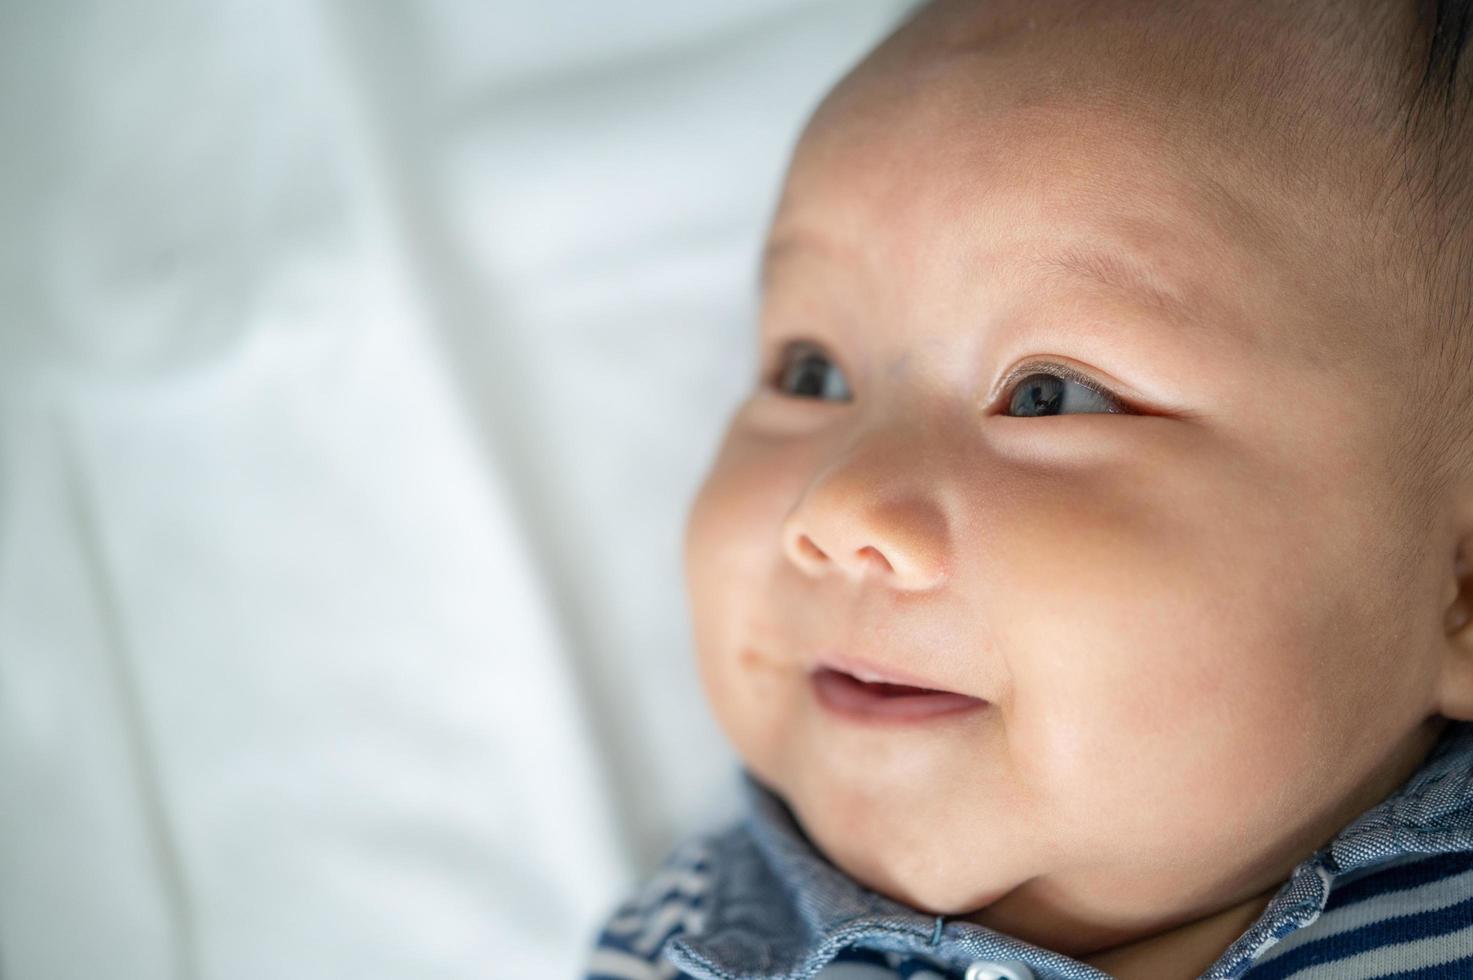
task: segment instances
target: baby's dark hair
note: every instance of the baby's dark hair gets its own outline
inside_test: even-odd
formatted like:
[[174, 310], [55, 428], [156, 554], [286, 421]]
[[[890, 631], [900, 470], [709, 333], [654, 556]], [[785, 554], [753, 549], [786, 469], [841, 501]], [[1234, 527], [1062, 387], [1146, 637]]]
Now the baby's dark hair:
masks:
[[1415, 332], [1414, 359], [1425, 368], [1411, 400], [1423, 435], [1411, 443], [1402, 464], [1406, 480], [1436, 480], [1435, 492], [1443, 490], [1447, 481], [1473, 468], [1473, 63], [1473, 0], [1415, 0], [1416, 26], [1408, 41], [1405, 63], [1413, 83], [1405, 89], [1402, 140], [1402, 176], [1416, 230], [1414, 264], [1421, 264], [1428, 316], [1424, 329]]
[[1419, 101], [1441, 99], [1445, 107], [1457, 101], [1459, 69], [1463, 58], [1473, 40], [1473, 0], [1421, 0], [1418, 12], [1429, 38], [1418, 88]]

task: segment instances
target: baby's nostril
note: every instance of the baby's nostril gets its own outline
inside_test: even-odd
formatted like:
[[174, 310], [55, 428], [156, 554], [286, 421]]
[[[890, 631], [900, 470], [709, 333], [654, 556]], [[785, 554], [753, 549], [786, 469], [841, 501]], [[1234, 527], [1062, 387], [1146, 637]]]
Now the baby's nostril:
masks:
[[876, 563], [887, 571], [894, 571], [890, 563], [880, 551], [872, 546], [863, 546], [857, 553], [861, 559]]
[[797, 543], [800, 550], [805, 556], [817, 560], [827, 559], [827, 555], [805, 534], [798, 537]]

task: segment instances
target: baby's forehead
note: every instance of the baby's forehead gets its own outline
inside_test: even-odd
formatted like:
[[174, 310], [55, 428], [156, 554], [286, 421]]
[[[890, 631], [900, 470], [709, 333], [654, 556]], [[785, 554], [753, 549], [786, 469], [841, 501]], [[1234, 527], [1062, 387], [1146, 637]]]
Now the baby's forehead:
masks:
[[[1085, 281], [1187, 326], [1248, 319], [1231, 284], [1256, 280], [1260, 296], [1268, 289], [1266, 258], [1281, 253], [1283, 229], [1261, 217], [1259, 204], [1219, 177], [1209, 177], [1153, 140], [1149, 125], [1138, 126], [1124, 114], [1060, 97], [986, 111], [972, 105], [958, 113], [907, 111], [904, 106], [879, 107], [866, 116], [834, 117], [808, 135], [797, 154], [770, 234], [763, 279], [770, 285], [805, 252], [843, 258], [872, 285], [903, 275], [936, 284], [965, 280], [973, 290], [1001, 295], [1071, 280]], [[961, 119], [983, 122], [973, 128], [961, 125]]]
[[897, 108], [909, 115], [949, 114], [953, 121], [970, 114], [976, 121], [957, 130], [957, 137], [994, 125], [998, 108], [1073, 116], [1070, 123], [1099, 130], [1120, 123], [1120, 137], [1136, 136], [1201, 167], [1237, 168], [1263, 182], [1302, 180], [1308, 190], [1325, 183], [1324, 172], [1338, 163], [1358, 163], [1370, 147], [1396, 148], [1388, 122], [1398, 118], [1402, 103], [1388, 74], [1387, 43], [1372, 43], [1371, 32], [1386, 33], [1392, 25], [1374, 23], [1355, 0], [1269, 4], [1239, 0], [1173, 4], [1146, 4], [1116, 0], [1082, 4], [1074, 0], [1030, 0], [1026, 2], [956, 0], [929, 4], [878, 47], [832, 92], [814, 118], [812, 128], [821, 129], [835, 116], [879, 121]]
[[[1106, 286], [1154, 296], [1181, 318], [1235, 319], [1288, 328], [1260, 341], [1343, 360], [1356, 346], [1340, 326], [1374, 317], [1376, 297], [1357, 270], [1372, 259], [1353, 255], [1363, 240], [1346, 191], [1322, 176], [1307, 180], [1309, 195], [1284, 174], [1309, 174], [1318, 163], [1277, 124], [1254, 126], [1242, 109], [1206, 111], [1193, 102], [1223, 95], [1170, 88], [1170, 72], [1156, 65], [1134, 75], [1110, 49], [1086, 51], [1071, 37], [1039, 44], [1026, 37], [1031, 29], [1014, 23], [977, 42], [894, 37], [831, 94], [800, 141], [770, 236], [768, 282], [804, 239], [828, 238], [830, 250], [848, 247], [870, 278], [961, 260], [1006, 280], [1026, 272], [1091, 276]], [[970, 245], [964, 257], [931, 251], [959, 241]]]

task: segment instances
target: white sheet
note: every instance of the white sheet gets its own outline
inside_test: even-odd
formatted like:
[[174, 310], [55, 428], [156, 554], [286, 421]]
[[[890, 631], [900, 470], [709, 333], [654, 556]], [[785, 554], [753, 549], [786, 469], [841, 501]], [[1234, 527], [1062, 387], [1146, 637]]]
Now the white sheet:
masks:
[[124, 5], [10, 4], [0, 13], [0, 647], [0, 974], [8, 978], [552, 977], [573, 975], [600, 916], [681, 834], [729, 817], [735, 805], [734, 761], [704, 709], [692, 667], [678, 550], [685, 511], [731, 407], [751, 383], [754, 254], [793, 137], [824, 88], [895, 20], [898, 0], [485, 4], [459, 0], [393, 4], [152, 0]]

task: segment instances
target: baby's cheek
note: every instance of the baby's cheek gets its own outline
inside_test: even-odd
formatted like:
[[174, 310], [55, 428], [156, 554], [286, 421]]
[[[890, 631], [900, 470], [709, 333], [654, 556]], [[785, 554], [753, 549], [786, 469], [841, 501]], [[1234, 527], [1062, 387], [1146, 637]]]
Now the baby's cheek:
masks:
[[782, 776], [779, 764], [795, 718], [795, 707], [792, 703], [795, 687], [791, 668], [775, 661], [751, 647], [745, 647], [732, 656], [702, 656], [700, 660], [702, 683], [713, 714], [738, 756], [767, 783], [780, 783]]
[[703, 652], [720, 650], [735, 653], [735, 644], [750, 639], [739, 632], [761, 593], [762, 584], [778, 554], [775, 544], [783, 515], [778, 476], [760, 453], [754, 453], [744, 438], [729, 434], [695, 497], [687, 517], [684, 542], [686, 584], [698, 648]]
[[[1238, 841], [1246, 846], [1276, 836], [1268, 831], [1296, 818], [1282, 810], [1327, 748], [1312, 673], [1291, 665], [1303, 664], [1306, 651], [1289, 636], [1254, 630], [1237, 631], [1227, 624], [1205, 636], [1181, 637], [1159, 649], [1162, 660], [1180, 658], [1180, 667], [1158, 665], [1156, 675], [1124, 688], [1115, 674], [1116, 699], [1075, 700], [1072, 708], [1082, 730], [1068, 747], [1068, 773], [1056, 774], [1088, 794], [1077, 810], [1088, 827], [1099, 828], [1088, 809], [1107, 816], [1111, 835], [1132, 839], [1146, 851], [1159, 848], [1164, 860], [1175, 854], [1211, 853]], [[1252, 661], [1246, 650], [1260, 643], [1259, 652], [1272, 652], [1282, 663], [1271, 668]], [[1068, 727], [1059, 717], [1054, 732]]]
[[790, 631], [775, 619], [770, 584], [786, 560], [779, 545], [782, 522], [800, 490], [790, 448], [780, 440], [768, 443], [734, 431], [727, 438], [694, 501], [687, 521], [684, 546], [687, 590], [702, 685], [715, 717], [737, 752], [759, 776], [770, 778], [786, 727], [792, 724], [795, 662]]
[[1095, 696], [1019, 702], [1010, 722], [1009, 739], [1016, 763], [1030, 785], [1035, 817], [1053, 843], [1039, 858], [1046, 861], [1101, 860], [1161, 871], [1231, 846], [1251, 847], [1277, 836], [1272, 827], [1285, 819], [1277, 802], [1290, 798], [1307, 762], [1301, 745], [1284, 750], [1277, 740], [1292, 736], [1297, 714], [1282, 690], [1245, 703], [1243, 711], [1221, 710], [1184, 687], [1175, 699], [1131, 697], [1128, 692], [1111, 697], [1102, 685]]
[[[1234, 580], [1222, 569], [1223, 547], [1199, 532], [1155, 533], [1140, 525], [1117, 522], [1118, 534], [1070, 527], [1076, 563], [1055, 565], [1035, 581], [1024, 577], [999, 628], [999, 642], [1014, 670], [1008, 719], [1009, 745], [1047, 805], [1048, 819], [1064, 822], [1067, 838], [1117, 850], [1124, 838], [1146, 848], [1154, 841], [1177, 841], [1183, 846], [1218, 846], [1223, 842], [1210, 831], [1194, 843], [1189, 839], [1212, 813], [1227, 814], [1294, 780], [1304, 764], [1306, 720], [1313, 727], [1316, 705], [1312, 615], [1278, 606], [1245, 616], [1243, 606], [1261, 586]], [[1095, 553], [1081, 553], [1080, 542], [1099, 544]], [[1040, 599], [1048, 595], [1067, 598], [1063, 603]]]

